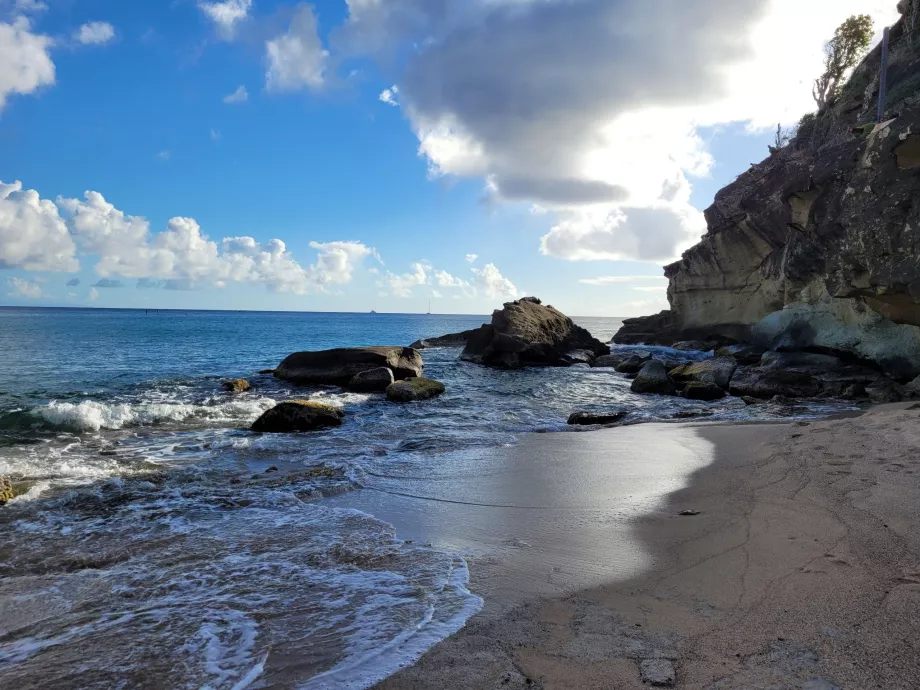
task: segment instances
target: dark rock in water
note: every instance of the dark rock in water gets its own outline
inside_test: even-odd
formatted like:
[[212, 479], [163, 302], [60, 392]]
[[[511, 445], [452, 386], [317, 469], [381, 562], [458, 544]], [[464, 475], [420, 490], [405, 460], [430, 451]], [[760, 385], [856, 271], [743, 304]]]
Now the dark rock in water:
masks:
[[673, 687], [676, 681], [676, 674], [672, 662], [666, 659], [654, 658], [640, 661], [640, 677], [641, 681], [654, 687]]
[[690, 419], [713, 416], [713, 411], [689, 410], [684, 410], [673, 415], [672, 418], [677, 419]]
[[713, 349], [710, 345], [703, 341], [697, 340], [686, 340], [676, 342], [671, 345], [672, 350], [673, 349], [684, 351], [696, 351], [707, 352]]
[[651, 355], [646, 355], [634, 354], [622, 360], [614, 366], [617, 372], [629, 374], [637, 374], [644, 366], [647, 362], [651, 360]]
[[702, 361], [684, 364], [670, 371], [669, 375], [676, 383], [705, 382], [712, 383], [721, 388], [727, 389], [732, 377], [738, 365], [734, 357], [716, 357]]
[[567, 352], [561, 356], [557, 362], [559, 366], [569, 366], [577, 364], [586, 364], [591, 365], [596, 358], [596, 356], [593, 351], [584, 349]]
[[313, 401], [295, 400], [281, 403], [264, 413], [251, 427], [253, 431], [271, 433], [304, 432], [341, 425], [344, 414], [342, 410], [330, 405]]
[[729, 356], [734, 358], [738, 364], [745, 365], [751, 365], [758, 364], [767, 350], [759, 346], [746, 343], [721, 347], [714, 353], [718, 357], [724, 357]]
[[420, 376], [423, 372], [423, 363], [420, 353], [413, 348], [381, 346], [379, 347], [343, 348], [321, 351], [295, 353], [287, 357], [274, 372], [275, 377], [298, 384], [324, 384], [346, 386], [357, 374], [384, 366], [392, 371], [395, 381]]
[[667, 372], [664, 366], [660, 361], [653, 359], [646, 362], [631, 385], [631, 390], [636, 393], [647, 394], [673, 395], [676, 391], [675, 385], [668, 376]]
[[725, 391], [719, 386], [714, 383], [706, 381], [692, 381], [686, 385], [683, 393], [684, 397], [688, 399], [707, 401], [716, 401], [726, 396]]
[[757, 398], [749, 396], [741, 396], [741, 400], [748, 406], [761, 404], [763, 401]]
[[627, 357], [622, 353], [613, 353], [608, 355], [604, 355], [597, 357], [591, 362], [591, 366], [597, 368], [614, 368]]
[[674, 314], [670, 311], [664, 311], [652, 316], [625, 319], [621, 328], [614, 336], [611, 342], [618, 344], [629, 345], [642, 344], [667, 346], [681, 339], [681, 331]]
[[368, 370], [355, 375], [348, 384], [349, 389], [356, 392], [369, 393], [385, 392], [390, 385], [395, 381], [392, 370], [386, 367], [379, 367], [379, 368]]
[[276, 369], [264, 369], [257, 372], [261, 375], [270, 375], [274, 374], [275, 370]]
[[822, 372], [840, 368], [844, 366], [844, 362], [839, 357], [828, 355], [805, 352], [771, 352], [764, 353], [760, 361], [760, 368], [765, 369], [796, 369], [801, 371], [816, 372]]
[[429, 379], [415, 377], [396, 382], [390, 385], [386, 390], [386, 394], [388, 399], [393, 402], [410, 402], [423, 400], [439, 396], [445, 392], [445, 388], [442, 383]]
[[596, 356], [609, 354], [609, 347], [591, 336], [589, 332], [578, 326], [568, 317], [551, 307], [542, 305], [536, 298], [525, 298], [517, 301], [506, 303], [503, 308], [494, 312], [490, 323], [471, 333], [461, 357], [467, 361], [494, 367], [515, 369], [525, 366], [547, 366], [559, 364], [561, 357], [575, 350], [589, 350]]
[[733, 375], [729, 385], [729, 392], [733, 395], [769, 399], [776, 395], [781, 395], [794, 398], [803, 397], [814, 397], [820, 391], [820, 384], [813, 376], [807, 373], [785, 370], [765, 370], [753, 367], [739, 367]]
[[414, 342], [410, 347], [416, 349], [423, 349], [443, 347], [460, 347], [465, 346], [469, 338], [478, 329], [474, 329], [457, 333], [449, 334], [443, 336], [423, 339]]
[[225, 390], [232, 393], [239, 393], [248, 391], [251, 387], [246, 379], [233, 379], [235, 380], [226, 381], [222, 384]]
[[604, 413], [586, 412], [582, 411], [573, 413], [568, 419], [568, 424], [582, 426], [615, 424], [628, 416], [628, 410], [617, 410], [610, 412]]
[[4, 505], [15, 497], [14, 490], [11, 481], [3, 477], [0, 477], [0, 506]]

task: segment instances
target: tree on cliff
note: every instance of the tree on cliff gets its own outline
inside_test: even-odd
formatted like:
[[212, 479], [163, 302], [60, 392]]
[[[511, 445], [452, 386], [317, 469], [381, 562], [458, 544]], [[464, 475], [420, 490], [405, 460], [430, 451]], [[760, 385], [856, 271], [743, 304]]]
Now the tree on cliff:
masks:
[[814, 83], [813, 96], [818, 106], [819, 115], [832, 105], [840, 90], [842, 80], [849, 71], [858, 64], [867, 51], [874, 32], [873, 20], [867, 15], [852, 15], [836, 29], [834, 37], [825, 45], [825, 71]]

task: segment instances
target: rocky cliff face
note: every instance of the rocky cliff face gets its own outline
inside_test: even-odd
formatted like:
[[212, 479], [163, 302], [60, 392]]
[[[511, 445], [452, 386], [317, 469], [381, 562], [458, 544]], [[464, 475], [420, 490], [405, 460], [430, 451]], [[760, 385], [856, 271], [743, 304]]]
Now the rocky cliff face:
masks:
[[893, 29], [887, 117], [895, 120], [867, 136], [850, 133], [850, 127], [874, 121], [878, 97], [879, 50], [872, 52], [858, 69], [832, 109], [817, 117], [805, 118], [795, 140], [721, 190], [705, 213], [709, 230], [700, 243], [686, 252], [680, 261], [665, 268], [671, 312], [629, 321], [614, 341], [627, 343], [639, 341], [667, 343], [684, 338], [753, 341], [769, 349], [834, 351], [874, 362], [898, 378], [920, 375], [920, 29], [908, 34], [906, 17]]

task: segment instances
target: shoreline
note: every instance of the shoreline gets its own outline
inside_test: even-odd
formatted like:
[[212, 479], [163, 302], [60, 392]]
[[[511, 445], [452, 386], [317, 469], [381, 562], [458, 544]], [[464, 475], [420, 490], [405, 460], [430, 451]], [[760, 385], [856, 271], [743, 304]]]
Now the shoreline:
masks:
[[[860, 416], [775, 424], [688, 426], [696, 436], [714, 445], [714, 460], [693, 472], [689, 485], [671, 492], [659, 508], [632, 522], [632, 533], [652, 557], [642, 573], [569, 594], [533, 597], [505, 609], [493, 605], [471, 619], [463, 630], [432, 648], [416, 663], [375, 686], [380, 690], [447, 687], [468, 688], [643, 688], [656, 679], [680, 688], [915, 688], [920, 676], [920, 647], [915, 624], [920, 608], [920, 536], [915, 529], [920, 493], [920, 432], [914, 430], [920, 413], [906, 404], [876, 406]], [[697, 516], [678, 517], [681, 510], [701, 511]], [[477, 564], [470, 564], [475, 586]]]

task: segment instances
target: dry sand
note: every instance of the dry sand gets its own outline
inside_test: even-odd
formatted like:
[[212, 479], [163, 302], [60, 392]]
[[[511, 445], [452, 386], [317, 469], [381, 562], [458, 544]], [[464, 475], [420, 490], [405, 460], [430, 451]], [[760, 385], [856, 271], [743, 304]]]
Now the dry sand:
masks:
[[[565, 596], [536, 599], [503, 611], [489, 606], [458, 634], [435, 647], [416, 664], [377, 686], [382, 689], [445, 688], [644, 688], [640, 668], [664, 681], [672, 674], [677, 688], [804, 688], [811, 690], [920, 688], [920, 411], [898, 405], [880, 407], [858, 417], [809, 423], [699, 427], [694, 431], [715, 445], [715, 462], [695, 473], [691, 485], [670, 495], [661, 509], [634, 524], [636, 535], [652, 555], [652, 565], [640, 576]], [[694, 517], [677, 516], [683, 510], [701, 511]]]

